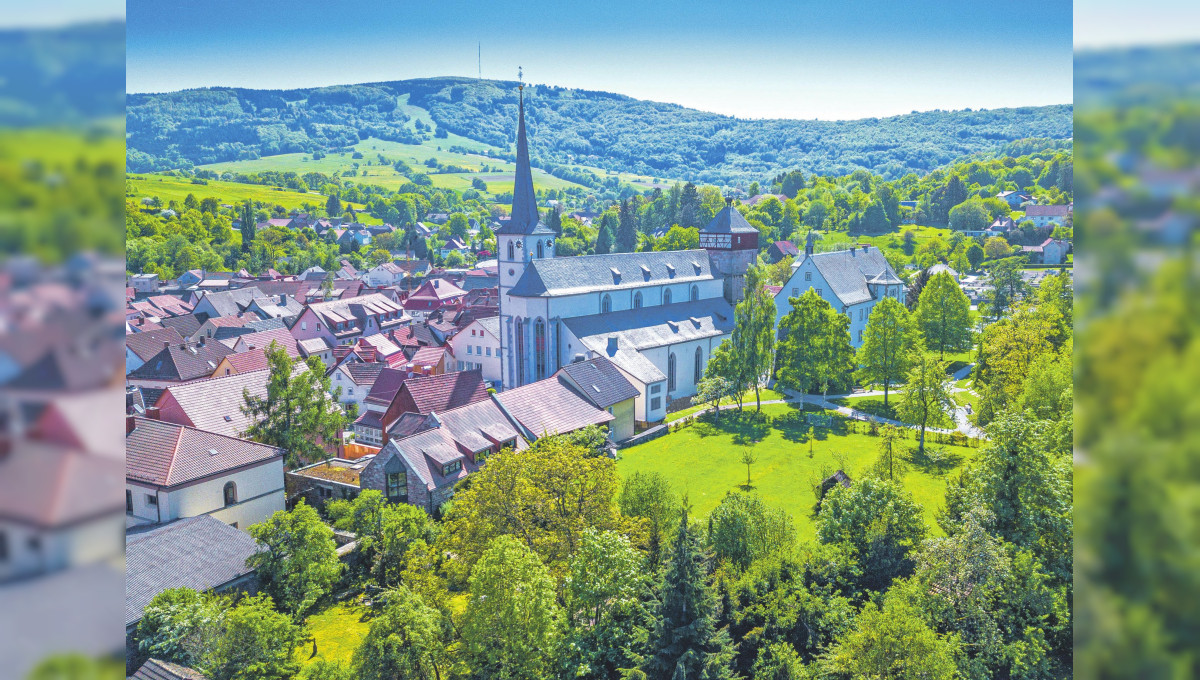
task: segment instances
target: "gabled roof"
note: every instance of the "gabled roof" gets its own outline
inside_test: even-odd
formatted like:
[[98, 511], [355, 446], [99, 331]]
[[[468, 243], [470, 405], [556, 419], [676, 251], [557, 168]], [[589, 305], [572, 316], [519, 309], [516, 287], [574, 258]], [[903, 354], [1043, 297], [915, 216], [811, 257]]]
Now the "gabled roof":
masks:
[[246, 559], [257, 552], [259, 546], [253, 537], [209, 515], [203, 515], [176, 521], [141, 532], [131, 533], [126, 537], [126, 569], [127, 577], [125, 613], [127, 626], [142, 618], [144, 607], [158, 594], [170, 588], [187, 587], [201, 592], [224, 585], [253, 571], [246, 567]]
[[398, 390], [408, 394], [419, 413], [442, 412], [488, 398], [487, 387], [480, 370], [471, 370], [448, 373], [434, 376], [415, 377], [405, 380]]
[[727, 201], [726, 207], [719, 211], [707, 225], [700, 229], [700, 233], [750, 233], [757, 234], [758, 230], [751, 226], [736, 208], [732, 205], [732, 201]]
[[348, 374], [355, 384], [360, 385], [373, 385], [381, 371], [386, 368], [386, 364], [375, 362], [354, 362], [341, 365], [341, 369]]
[[175, 344], [162, 349], [127, 376], [132, 379], [162, 380], [175, 382], [192, 380], [210, 376], [224, 357], [233, 353], [232, 349], [217, 341], [209, 341], [202, 344], [195, 343]]
[[153, 419], [134, 417], [134, 430], [126, 433], [126, 478], [168, 488], [232, 470], [284, 457], [283, 449], [246, 440]]
[[848, 306], [874, 299], [868, 287], [868, 282], [884, 271], [888, 271], [892, 277], [897, 278], [879, 248], [871, 247], [866, 249], [849, 250], [820, 253], [811, 256], [812, 261], [835, 295], [843, 304]]
[[598, 408], [605, 409], [615, 404], [637, 397], [639, 392], [625, 377], [609, 359], [602, 357], [597, 357], [592, 359], [566, 365], [558, 372], [568, 377], [582, 394]]
[[402, 307], [383, 294], [373, 293], [373, 294], [315, 303], [309, 303], [308, 308], [328, 323], [333, 324], [340, 322], [362, 321], [368, 316], [397, 312], [403, 312]]
[[297, 341], [287, 328], [280, 328], [243, 335], [237, 338], [236, 345], [243, 345], [247, 347], [258, 349], [265, 349], [270, 346], [272, 342], [276, 343], [288, 353], [293, 358], [299, 356]]
[[714, 279], [707, 250], [691, 250], [625, 253], [570, 257], [535, 259], [531, 261], [509, 294], [520, 297], [542, 297], [568, 295], [599, 291], [627, 289], [672, 283], [696, 282]]
[[382, 357], [389, 357], [402, 351], [400, 347], [395, 343], [385, 334], [379, 333], [359, 338], [358, 343], [372, 347]]
[[415, 354], [411, 357], [410, 362], [415, 366], [434, 366], [443, 359], [446, 350], [442, 347], [426, 346], [419, 348]]
[[[218, 312], [217, 316], [227, 316], [234, 315], [243, 310], [256, 298], [264, 296], [261, 290], [255, 286], [225, 291], [205, 293], [202, 300], [207, 300], [209, 305]], [[201, 301], [197, 301], [198, 306]]]
[[799, 254], [799, 251], [797, 247], [789, 241], [783, 240], [785, 241], [775, 241], [773, 245], [781, 254], [795, 256]]
[[164, 344], [169, 345], [178, 345], [184, 343], [184, 338], [172, 327], [145, 331], [138, 333], [127, 334], [125, 340], [126, 347], [144, 361], [158, 353], [164, 348]]
[[427, 300], [434, 300], [441, 301], [467, 295], [465, 291], [447, 279], [434, 279], [423, 282], [409, 297], [406, 301]]
[[202, 322], [195, 314], [189, 314], [182, 315], [168, 318], [162, 318], [159, 323], [164, 327], [173, 328], [183, 337], [189, 337], [195, 334], [199, 329]]
[[269, 369], [270, 365], [265, 349], [260, 347], [243, 352], [231, 354], [225, 357], [225, 361], [233, 371], [235, 373], [244, 373]]
[[260, 370], [169, 387], [159, 398], [159, 404], [167, 399], [167, 394], [176, 401], [188, 420], [196, 428], [237, 438], [249, 428], [251, 421], [241, 410], [245, 403], [243, 392], [247, 391], [254, 397], [262, 398], [266, 396], [266, 387], [270, 374], [268, 370]]
[[522, 425], [529, 437], [538, 438], [543, 436], [568, 433], [593, 424], [602, 425], [614, 420], [614, 416], [591, 402], [569, 386], [566, 380], [560, 375], [495, 394], [495, 398], [509, 415]]
[[121, 462], [115, 458], [85, 454], [55, 443], [25, 440], [14, 443], [12, 449], [0, 464], [4, 480], [13, 482], [4, 484], [4, 493], [0, 493], [0, 521], [13, 522], [45, 529], [55, 528], [117, 512], [119, 502], [111, 494], [97, 493], [97, 489], [114, 489], [120, 486]]
[[1070, 206], [1064, 204], [1060, 205], [1033, 205], [1027, 206], [1025, 211], [1026, 217], [1065, 217], [1070, 211]]
[[383, 368], [377, 376], [365, 401], [378, 404], [385, 407], [391, 404], [402, 385], [407, 379], [407, 372], [403, 370], [390, 368]]
[[319, 354], [330, 349], [328, 341], [323, 337], [318, 337], [298, 341], [297, 345], [301, 355], [305, 357], [315, 354]]

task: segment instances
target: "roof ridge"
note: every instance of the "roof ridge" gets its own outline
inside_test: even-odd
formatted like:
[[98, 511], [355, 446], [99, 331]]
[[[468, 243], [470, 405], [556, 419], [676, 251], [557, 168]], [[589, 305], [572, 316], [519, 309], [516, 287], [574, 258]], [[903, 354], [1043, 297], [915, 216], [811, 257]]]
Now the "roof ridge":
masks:
[[175, 443], [172, 449], [170, 461], [164, 480], [169, 487], [172, 473], [175, 465], [175, 461], [178, 454], [179, 447], [182, 441], [184, 427], [180, 424]]

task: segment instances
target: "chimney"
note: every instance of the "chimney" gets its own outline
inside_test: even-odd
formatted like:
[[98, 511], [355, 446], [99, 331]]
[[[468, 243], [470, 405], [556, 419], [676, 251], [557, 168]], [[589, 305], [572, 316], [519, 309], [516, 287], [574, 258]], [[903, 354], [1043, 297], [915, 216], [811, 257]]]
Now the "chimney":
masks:
[[866, 253], [871, 244], [861, 243], [860, 242], [859, 246], [862, 250], [865, 254]]
[[164, 340], [163, 343], [163, 348], [165, 349], [169, 349], [170, 345], [171, 344], [169, 340]]
[[278, 297], [278, 303], [282, 306], [286, 306], [287, 299], [287, 295], [281, 293]]
[[150, 406], [146, 408], [146, 418], [156, 420], [161, 420], [161, 411], [159, 407], [154, 406]]
[[614, 355], [618, 349], [618, 340], [617, 336], [611, 336], [608, 338], [607, 351], [610, 356]]
[[135, 416], [131, 415], [127, 415], [126, 420], [126, 433], [127, 435], [136, 429], [136, 420]]

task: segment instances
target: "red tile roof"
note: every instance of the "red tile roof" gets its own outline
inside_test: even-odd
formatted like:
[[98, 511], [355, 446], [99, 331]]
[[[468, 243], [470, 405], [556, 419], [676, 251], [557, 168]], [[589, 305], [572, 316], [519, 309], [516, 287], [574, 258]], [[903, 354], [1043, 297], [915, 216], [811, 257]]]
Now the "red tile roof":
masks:
[[5, 479], [21, 482], [4, 485], [4, 493], [0, 493], [0, 521], [8, 521], [44, 528], [52, 528], [117, 512], [120, 501], [110, 494], [97, 493], [97, 489], [114, 489], [120, 486], [121, 461], [112, 458], [82, 454], [56, 444], [31, 441], [17, 442], [2, 464]]
[[135, 417], [135, 428], [126, 435], [126, 477], [131, 480], [169, 487], [227, 472], [244, 466], [259, 464], [280, 458], [285, 454], [283, 449], [162, 421]]
[[[244, 389], [256, 397], [265, 397], [269, 371], [263, 370], [206, 380], [170, 387], [160, 397], [156, 405], [164, 406], [170, 398], [177, 402], [182, 413], [192, 425], [200, 429], [235, 437], [239, 436], [249, 428], [251, 421], [241, 410], [245, 403], [243, 393]], [[173, 417], [170, 411], [164, 410], [162, 417], [166, 419]]]

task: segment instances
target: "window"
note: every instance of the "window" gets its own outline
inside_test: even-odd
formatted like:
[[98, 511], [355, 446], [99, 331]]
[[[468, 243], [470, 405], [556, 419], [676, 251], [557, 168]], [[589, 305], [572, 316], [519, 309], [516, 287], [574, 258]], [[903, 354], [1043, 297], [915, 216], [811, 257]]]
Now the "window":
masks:
[[471, 345], [467, 345], [466, 350], [466, 354], [470, 355], [471, 353], [472, 355], [472, 347]]
[[229, 481], [224, 486], [224, 506], [230, 506], [237, 503], [237, 494], [235, 482]]
[[692, 285], [690, 293], [690, 300], [695, 301], [699, 300], [699, 295], [698, 286]]
[[507, 255], [509, 261], [515, 260], [515, 256], [514, 245], [512, 241], [509, 241], [507, 248]]
[[146, 494], [146, 501], [147, 505], [156, 507], [158, 504], [158, 499], [156, 495], [152, 494]]
[[670, 353], [668, 359], [668, 392], [674, 391], [676, 388], [676, 357], [674, 353]]
[[349, 396], [353, 396], [354, 394], [354, 388], [352, 387], [351, 386], [348, 390], [348, 394]]
[[461, 470], [461, 461], [456, 460], [443, 466], [442, 471], [442, 476], [445, 477], [450, 475], [460, 470]]
[[858, 341], [861, 343], [863, 340], [863, 331], [859, 329], [858, 334]]
[[535, 324], [535, 380], [543, 380], [546, 376], [546, 330], [545, 321], [539, 318]]
[[131, 490], [127, 489], [125, 495], [125, 501], [127, 515], [133, 513], [133, 501], [132, 494]]
[[0, 562], [8, 560], [8, 538], [6, 533], [0, 532]]
[[491, 356], [492, 354], [492, 349], [490, 346], [486, 348], [486, 356]]
[[396, 502], [407, 501], [407, 477], [398, 456], [393, 456], [385, 466], [384, 470], [385, 474], [385, 494], [389, 501]]
[[799, 288], [797, 287], [793, 287], [791, 293], [791, 297], [798, 297], [799, 295]]
[[821, 289], [815, 289], [818, 295], [819, 296], [823, 296], [823, 290]]
[[655, 397], [651, 399], [650, 410], [659, 410], [661, 407], [661, 397]]
[[804, 280], [807, 281], [811, 281], [812, 279], [812, 272], [810, 271], [806, 271], [805, 274]]
[[611, 296], [607, 294], [602, 296], [601, 305], [601, 313], [610, 313], [612, 310]]
[[650, 394], [656, 394], [661, 393], [662, 383], [656, 383], [650, 386]]
[[668, 288], [663, 290], [663, 305], [671, 304], [672, 298], [671, 290]]
[[482, 346], [476, 344], [475, 349], [476, 349], [475, 354], [478, 355], [482, 355]]
[[306, 321], [302, 321], [301, 324], [302, 330], [307, 330], [307, 323]]
[[545, 257], [544, 252], [544, 242], [540, 240], [537, 243], [537, 258], [541, 259]]
[[633, 308], [638, 309], [642, 308], [643, 304], [643, 298], [642, 293], [639, 291], [635, 293], [633, 301]]
[[695, 354], [694, 379], [694, 383], [698, 384], [702, 379], [704, 369], [702, 348], [697, 347]]

